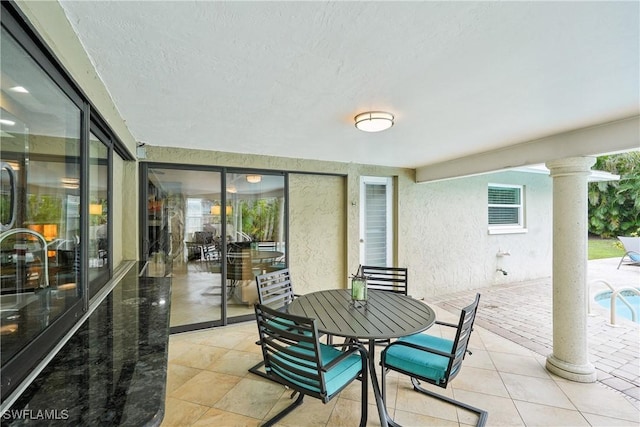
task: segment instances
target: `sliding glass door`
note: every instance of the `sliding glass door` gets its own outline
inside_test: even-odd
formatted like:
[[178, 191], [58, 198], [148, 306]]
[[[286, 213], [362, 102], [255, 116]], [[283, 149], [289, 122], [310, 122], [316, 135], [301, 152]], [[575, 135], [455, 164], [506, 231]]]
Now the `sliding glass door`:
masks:
[[220, 325], [235, 321], [246, 320], [253, 316], [253, 305], [257, 300], [255, 281], [256, 275], [286, 267], [286, 221], [285, 174], [236, 172], [220, 168], [196, 170], [182, 166], [142, 164], [142, 170], [147, 182], [141, 190], [145, 195], [142, 219], [143, 240], [141, 257], [146, 263], [147, 275], [172, 276], [171, 327], [173, 332]]
[[227, 231], [227, 263], [226, 276], [229, 286], [230, 300], [235, 304], [229, 304], [229, 316], [245, 312], [245, 306], [252, 307], [257, 298], [256, 276], [286, 267], [286, 219], [285, 178], [283, 174], [243, 173], [230, 172], [226, 174]]

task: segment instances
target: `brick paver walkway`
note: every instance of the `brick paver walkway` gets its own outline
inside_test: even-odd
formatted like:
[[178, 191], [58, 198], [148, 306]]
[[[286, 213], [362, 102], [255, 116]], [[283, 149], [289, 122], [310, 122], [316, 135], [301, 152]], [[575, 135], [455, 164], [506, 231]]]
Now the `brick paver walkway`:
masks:
[[[552, 353], [552, 291], [551, 278], [503, 285], [480, 290], [482, 295], [476, 323], [482, 327], [521, 345], [541, 355], [546, 356]], [[598, 371], [598, 381], [624, 394], [637, 404], [640, 402], [640, 325], [618, 316], [617, 327], [610, 326], [608, 310], [593, 303], [591, 313], [588, 319], [588, 340], [590, 359]], [[626, 286], [640, 286], [640, 267], [624, 266], [617, 270], [618, 259], [589, 261], [590, 300], [599, 291], [607, 289], [603, 284], [593, 282], [598, 279], [605, 280], [615, 287]], [[435, 304], [454, 313], [459, 313], [459, 308], [468, 304], [474, 297], [476, 290], [472, 290], [428, 299], [429, 303]]]

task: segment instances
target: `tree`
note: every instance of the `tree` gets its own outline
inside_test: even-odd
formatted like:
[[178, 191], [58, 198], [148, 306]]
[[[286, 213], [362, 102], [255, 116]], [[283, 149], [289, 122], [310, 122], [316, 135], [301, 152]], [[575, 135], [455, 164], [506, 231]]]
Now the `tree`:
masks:
[[589, 207], [589, 232], [604, 238], [614, 237], [620, 235], [637, 235], [640, 230], [640, 152], [635, 151], [626, 153], [598, 157], [594, 169], [606, 171], [620, 176], [620, 181], [605, 181], [590, 183], [588, 191]]

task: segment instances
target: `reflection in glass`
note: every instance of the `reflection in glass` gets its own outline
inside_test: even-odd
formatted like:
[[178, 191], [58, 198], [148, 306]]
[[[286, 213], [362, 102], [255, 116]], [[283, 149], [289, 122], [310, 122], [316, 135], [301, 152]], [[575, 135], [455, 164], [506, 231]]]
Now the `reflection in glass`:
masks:
[[91, 132], [89, 149], [90, 153], [89, 182], [89, 237], [88, 241], [89, 265], [90, 296], [94, 295], [109, 278], [109, 232], [108, 227], [110, 210], [108, 204], [108, 148]]
[[[173, 280], [171, 311], [171, 326], [176, 327], [222, 321], [222, 312], [229, 318], [251, 315], [257, 298], [255, 279], [256, 275], [286, 267], [285, 233], [285, 177], [280, 174], [261, 174], [258, 182], [249, 182], [245, 173], [226, 173], [226, 192], [223, 193], [221, 172], [162, 168], [150, 168], [148, 172], [147, 197], [147, 237], [146, 241], [147, 273], [154, 276], [172, 274]], [[221, 277], [226, 270], [226, 278]]]
[[[80, 110], [36, 64], [9, 34], [3, 28], [0, 40], [1, 91], [0, 126], [0, 155], [2, 164], [0, 252], [1, 287], [0, 292], [0, 362], [3, 366], [82, 297], [78, 286], [80, 227], [79, 193], [80, 173]], [[17, 86], [25, 87], [26, 91], [16, 92], [8, 89]]]
[[221, 320], [222, 307], [221, 270], [221, 235], [222, 229], [220, 220], [222, 212], [217, 212], [215, 206], [220, 206], [221, 173], [217, 172], [203, 171], [189, 171], [177, 169], [150, 168], [147, 175], [147, 207], [146, 248], [147, 274], [156, 277], [171, 274], [175, 285], [172, 290], [171, 319], [171, 327]]
[[229, 173], [227, 177], [227, 204], [232, 214], [227, 216], [226, 227], [228, 241], [227, 252], [227, 278], [230, 300], [251, 306], [257, 301], [257, 289], [255, 285], [255, 277], [260, 274], [286, 268], [285, 232], [285, 206], [284, 175], [277, 175]]

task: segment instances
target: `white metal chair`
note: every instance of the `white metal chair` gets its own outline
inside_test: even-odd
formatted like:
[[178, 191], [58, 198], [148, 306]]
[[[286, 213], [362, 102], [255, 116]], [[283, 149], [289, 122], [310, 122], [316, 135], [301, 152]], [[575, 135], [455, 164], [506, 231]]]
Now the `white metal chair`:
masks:
[[632, 237], [618, 236], [618, 238], [623, 245], [626, 252], [622, 257], [617, 268], [618, 270], [623, 263], [630, 265], [640, 265], [640, 237]]

